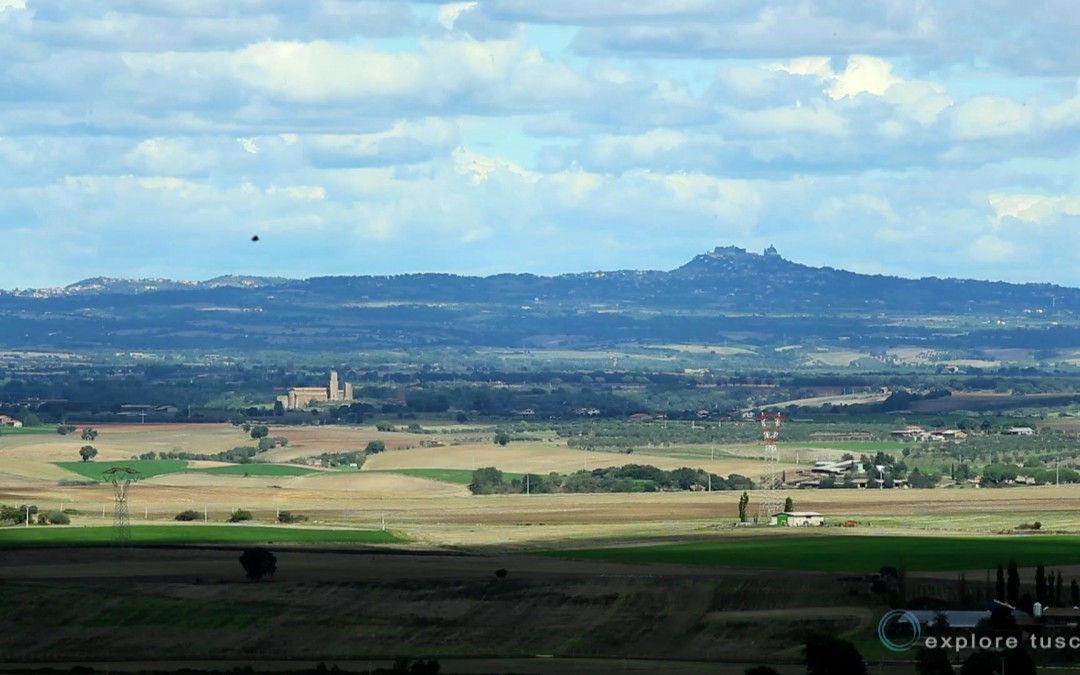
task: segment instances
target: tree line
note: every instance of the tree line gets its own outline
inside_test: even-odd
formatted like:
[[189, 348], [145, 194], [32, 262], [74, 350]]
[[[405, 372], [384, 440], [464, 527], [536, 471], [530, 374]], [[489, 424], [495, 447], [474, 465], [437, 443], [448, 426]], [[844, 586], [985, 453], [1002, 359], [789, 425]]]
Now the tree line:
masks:
[[698, 491], [710, 489], [716, 491], [726, 490], [753, 489], [752, 480], [736, 473], [726, 478], [697, 469], [683, 468], [667, 471], [649, 465], [631, 464], [624, 466], [582, 470], [569, 474], [552, 473], [545, 475], [530, 474], [508, 478], [502, 471], [494, 467], [485, 467], [473, 471], [469, 488], [473, 495], [531, 493], [568, 493]]

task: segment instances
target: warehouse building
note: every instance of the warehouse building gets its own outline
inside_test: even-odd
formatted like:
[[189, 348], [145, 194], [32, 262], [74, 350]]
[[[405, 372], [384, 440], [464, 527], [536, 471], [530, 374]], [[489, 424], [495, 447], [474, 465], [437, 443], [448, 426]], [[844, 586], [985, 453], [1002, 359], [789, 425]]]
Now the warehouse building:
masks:
[[825, 523], [822, 514], [815, 512], [804, 511], [796, 512], [781, 512], [774, 516], [777, 525], [782, 526], [791, 526], [795, 527], [802, 526], [823, 526]]

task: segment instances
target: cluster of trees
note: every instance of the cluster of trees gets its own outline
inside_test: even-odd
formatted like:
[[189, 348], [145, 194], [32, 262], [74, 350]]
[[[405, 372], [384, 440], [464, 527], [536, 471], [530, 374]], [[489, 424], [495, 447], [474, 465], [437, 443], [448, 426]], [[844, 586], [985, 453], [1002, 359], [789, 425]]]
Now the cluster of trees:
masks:
[[36, 505], [22, 505], [16, 506], [0, 505], [0, 524], [15, 525], [24, 524], [28, 522], [40, 525], [65, 525], [70, 524], [70, 517], [62, 511], [40, 512]]
[[195, 460], [204, 460], [221, 461], [242, 464], [253, 463], [253, 458], [261, 452], [258, 448], [249, 446], [240, 446], [217, 453], [194, 453], [183, 451], [172, 451], [158, 453], [154, 451], [140, 454], [137, 459], [144, 460], [164, 459]]
[[684, 468], [667, 471], [652, 466], [633, 464], [620, 467], [601, 468], [589, 471], [583, 470], [567, 475], [552, 473], [545, 475], [530, 475], [508, 479], [499, 469], [492, 467], [479, 468], [473, 472], [469, 488], [473, 494], [519, 493], [531, 492], [540, 493], [642, 492], [676, 491], [712, 489], [723, 490], [752, 489], [752, 484], [749, 478], [735, 474], [725, 478], [696, 469]]
[[917, 401], [945, 398], [951, 396], [951, 390], [944, 388], [936, 388], [924, 393], [918, 393], [906, 390], [894, 391], [883, 401], [874, 406], [877, 412], [890, 412], [900, 410], [906, 410], [910, 408], [911, 404]]
[[366, 458], [365, 452], [359, 451], [342, 451], [340, 452], [324, 452], [317, 456], [313, 456], [308, 458], [300, 458], [294, 459], [291, 463], [303, 465], [307, 463], [306, 459], [318, 459], [322, 466], [335, 468], [341, 466], [348, 466], [354, 464], [361, 468]]
[[[1072, 483], [1080, 481], [1080, 472], [1070, 468], [1053, 469], [1049, 468], [1020, 467], [1010, 464], [995, 463], [983, 466], [978, 473], [981, 478], [980, 484], [986, 487], [1000, 487], [1013, 483], [1021, 476], [1031, 476], [1037, 484]], [[961, 465], [956, 474], [965, 474], [965, 478], [976, 472], [969, 469], [965, 470], [967, 464]]]
[[[1017, 561], [1011, 560], [1006, 567], [998, 564], [996, 573], [995, 598], [1031, 614], [1035, 601], [1047, 606], [1066, 606], [1064, 581], [1060, 570], [1048, 573], [1044, 565], [1040, 564], [1036, 567], [1034, 582], [1034, 594], [1022, 593]], [[1074, 607], [1080, 606], [1080, 584], [1074, 579], [1070, 583], [1068, 603]]]
[[37, 505], [22, 505], [16, 506], [0, 505], [0, 523], [17, 524], [21, 524], [27, 522], [28, 516], [35, 516], [39, 513]]

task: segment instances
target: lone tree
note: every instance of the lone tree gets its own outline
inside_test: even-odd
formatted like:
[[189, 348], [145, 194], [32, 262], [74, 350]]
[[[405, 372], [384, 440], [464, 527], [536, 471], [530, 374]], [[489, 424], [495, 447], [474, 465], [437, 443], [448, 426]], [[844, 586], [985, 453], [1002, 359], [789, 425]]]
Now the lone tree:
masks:
[[276, 571], [276, 556], [266, 549], [261, 547], [246, 549], [239, 558], [241, 564], [248, 579], [256, 582], [265, 576], [273, 576]]
[[373, 440], [369, 441], [365, 449], [365, 453], [372, 454], [376, 454], [385, 451], [385, 443], [381, 440]]
[[793, 499], [790, 496], [785, 499], [784, 508], [784, 512], [792, 512], [794, 509]]
[[258, 425], [251, 428], [250, 433], [251, 438], [256, 440], [267, 437], [269, 433], [268, 427], [264, 425]]
[[997, 600], [1004, 602], [1006, 597], [1006, 585], [1004, 567], [998, 562], [997, 570], [995, 596]]
[[506, 446], [510, 441], [510, 437], [508, 433], [504, 431], [500, 431], [495, 434], [494, 441], [495, 443], [501, 446]]
[[98, 454], [98, 450], [92, 446], [88, 445], [84, 445], [79, 451], [80, 456], [84, 462], [88, 461], [94, 457]]
[[94, 441], [98, 436], [98, 431], [91, 427], [87, 427], [83, 429], [81, 436], [82, 440], [87, 441]]
[[1038, 564], [1036, 570], [1035, 577], [1036, 595], [1036, 599], [1039, 603], [1046, 604], [1048, 597], [1048, 582], [1044, 565]]
[[1014, 608], [1019, 604], [1020, 594], [1020, 582], [1017, 561], [1011, 560], [1008, 564], [1007, 571], [1006, 594], [1006, 602]]
[[738, 502], [738, 513], [740, 522], [747, 522], [747, 508], [749, 501], [748, 493], [744, 491]]

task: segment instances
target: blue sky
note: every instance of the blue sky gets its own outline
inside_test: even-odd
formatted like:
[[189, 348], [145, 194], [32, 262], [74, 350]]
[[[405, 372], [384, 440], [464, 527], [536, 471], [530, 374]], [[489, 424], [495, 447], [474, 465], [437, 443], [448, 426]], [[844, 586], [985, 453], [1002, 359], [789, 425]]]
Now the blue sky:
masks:
[[436, 271], [475, 274], [521, 271], [545, 274], [604, 269], [670, 269], [717, 245], [775, 246], [789, 260], [872, 273], [1080, 284], [1080, 16], [1070, 0], [1007, 3], [825, 0], [491, 0], [445, 3], [386, 0], [0, 0], [0, 288], [59, 286], [92, 276], [207, 278], [228, 273], [305, 276]]

